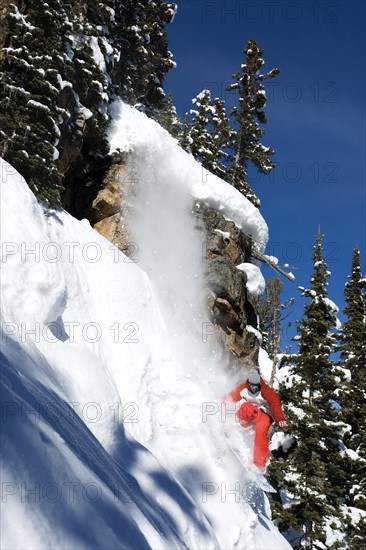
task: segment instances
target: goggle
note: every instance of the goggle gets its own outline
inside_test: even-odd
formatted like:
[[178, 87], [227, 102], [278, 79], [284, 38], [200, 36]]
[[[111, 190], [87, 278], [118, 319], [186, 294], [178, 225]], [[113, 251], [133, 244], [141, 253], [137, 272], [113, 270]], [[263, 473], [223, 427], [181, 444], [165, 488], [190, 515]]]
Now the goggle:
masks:
[[252, 389], [255, 389], [256, 391], [260, 391], [259, 390], [261, 386], [260, 384], [253, 384], [249, 383], [249, 387]]

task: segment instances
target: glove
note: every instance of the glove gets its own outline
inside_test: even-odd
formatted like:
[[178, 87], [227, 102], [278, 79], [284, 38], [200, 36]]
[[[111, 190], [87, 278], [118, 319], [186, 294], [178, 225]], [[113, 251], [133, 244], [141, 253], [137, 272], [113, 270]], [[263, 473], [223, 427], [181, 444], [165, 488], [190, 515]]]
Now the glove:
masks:
[[279, 421], [278, 424], [281, 428], [283, 428], [287, 425], [287, 421], [285, 420], [281, 420], [283, 421]]

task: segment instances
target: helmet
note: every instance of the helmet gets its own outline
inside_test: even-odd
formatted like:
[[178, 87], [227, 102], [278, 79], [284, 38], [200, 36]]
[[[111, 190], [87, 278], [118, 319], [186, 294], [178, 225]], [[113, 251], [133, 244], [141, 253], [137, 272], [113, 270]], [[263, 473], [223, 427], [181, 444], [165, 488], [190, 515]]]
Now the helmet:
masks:
[[251, 368], [249, 374], [248, 380], [250, 384], [256, 385], [260, 385], [260, 376], [257, 370], [253, 368]]

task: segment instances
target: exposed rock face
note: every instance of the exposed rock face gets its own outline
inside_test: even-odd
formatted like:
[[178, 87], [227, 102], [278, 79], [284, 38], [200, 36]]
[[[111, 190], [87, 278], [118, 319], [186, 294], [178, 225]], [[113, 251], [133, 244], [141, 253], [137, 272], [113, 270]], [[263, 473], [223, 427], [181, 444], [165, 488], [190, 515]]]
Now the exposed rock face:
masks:
[[104, 186], [97, 194], [88, 213], [88, 217], [96, 230], [113, 243], [116, 247], [127, 255], [133, 254], [133, 248], [127, 226], [123, 219], [130, 214], [130, 208], [125, 199], [131, 191], [131, 186], [133, 182], [125, 156], [115, 156], [112, 160], [112, 164], [104, 179]]
[[125, 253], [127, 253], [129, 244], [128, 241], [128, 236], [126, 226], [122, 223], [120, 214], [117, 213], [113, 215], [103, 219], [93, 225], [93, 228], [97, 230], [97, 231], [111, 242], [118, 248]]
[[[259, 344], [255, 334], [246, 330], [247, 324], [257, 329], [257, 314], [247, 295], [243, 273], [235, 267], [241, 263], [249, 261], [251, 249], [250, 238], [242, 234], [233, 222], [228, 221], [218, 212], [195, 200], [192, 209], [196, 229], [201, 235], [204, 241], [203, 255], [205, 276], [207, 284], [208, 305], [213, 326], [211, 331], [216, 339], [218, 346], [228, 349], [232, 358], [232, 365], [257, 365]], [[112, 161], [112, 165], [106, 175], [103, 188], [98, 193], [87, 216], [93, 227], [127, 255], [132, 256], [134, 252], [127, 226], [124, 221], [131, 213], [125, 198], [133, 191], [134, 182], [128, 167], [127, 159], [115, 157]]]
[[218, 212], [209, 208], [200, 202], [195, 201], [193, 211], [196, 221], [197, 230], [205, 233], [205, 274], [208, 290], [208, 304], [211, 318], [216, 330], [217, 338], [231, 353], [233, 357], [233, 364], [258, 365], [259, 342], [253, 332], [248, 332], [246, 328], [247, 324], [257, 329], [257, 315], [253, 306], [249, 301], [242, 272], [235, 267], [241, 263], [249, 261], [251, 247], [250, 238], [242, 234], [233, 222], [228, 221]]
[[91, 214], [93, 221], [98, 222], [121, 212], [124, 202], [122, 189], [122, 183], [126, 180], [128, 175], [127, 170], [127, 165], [124, 160], [124, 158], [117, 157], [113, 159], [112, 164], [105, 177], [103, 182], [104, 186], [98, 193], [92, 204], [92, 209]]

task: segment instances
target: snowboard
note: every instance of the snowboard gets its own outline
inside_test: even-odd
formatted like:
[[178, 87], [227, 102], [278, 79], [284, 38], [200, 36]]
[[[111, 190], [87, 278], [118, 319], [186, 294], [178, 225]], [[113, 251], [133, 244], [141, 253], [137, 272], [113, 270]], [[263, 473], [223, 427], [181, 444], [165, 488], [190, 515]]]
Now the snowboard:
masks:
[[271, 519], [271, 509], [267, 494], [268, 493], [272, 493], [276, 491], [264, 476], [255, 468], [249, 468], [238, 449], [227, 444], [232, 454], [234, 454], [243, 469], [243, 477], [241, 495], [243, 501], [248, 503], [257, 515]]
[[248, 481], [255, 483], [259, 488], [265, 492], [273, 493], [277, 492], [275, 488], [271, 485], [264, 475], [254, 466], [251, 468], [244, 462], [239, 450], [233, 447], [228, 444], [228, 446], [231, 451], [236, 457], [248, 474]]

